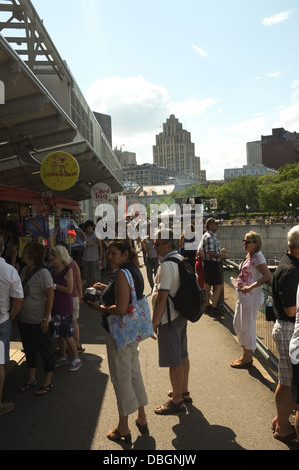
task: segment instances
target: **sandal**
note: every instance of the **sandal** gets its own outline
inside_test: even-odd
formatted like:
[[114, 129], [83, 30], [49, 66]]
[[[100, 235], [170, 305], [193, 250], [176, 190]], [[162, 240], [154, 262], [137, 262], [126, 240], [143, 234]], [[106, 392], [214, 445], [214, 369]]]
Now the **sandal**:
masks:
[[26, 383], [20, 386], [19, 389], [20, 392], [23, 393], [27, 392], [28, 390], [36, 385], [36, 379], [35, 379], [30, 383]]
[[240, 360], [235, 360], [237, 361], [234, 361], [230, 364], [232, 368], [241, 369], [247, 369], [251, 367], [253, 363], [253, 360], [250, 361], [245, 363]]
[[[185, 403], [192, 403], [192, 397], [191, 397], [189, 392], [183, 392], [182, 395], [183, 399]], [[171, 390], [168, 394], [168, 397], [172, 398], [173, 394]]]
[[50, 384], [46, 386], [44, 386], [40, 388], [36, 391], [33, 393], [37, 396], [42, 396], [48, 393], [52, 390], [54, 386], [53, 387], [53, 383]]
[[186, 411], [186, 407], [183, 399], [181, 402], [177, 403], [173, 402], [172, 398], [163, 405], [156, 407], [154, 411], [155, 411], [156, 414], [165, 415], [171, 414], [179, 412], [184, 412]]
[[144, 435], [149, 434], [149, 430], [148, 425], [147, 423], [143, 425], [140, 424], [137, 418], [135, 421], [135, 423], [136, 425], [141, 434]]
[[107, 437], [109, 440], [114, 441], [118, 441], [123, 440], [127, 443], [131, 443], [131, 433], [129, 433], [125, 435], [121, 435], [119, 431], [115, 428], [114, 430], [108, 432]]
[[299, 446], [299, 443], [297, 437], [296, 431], [294, 431], [289, 434], [285, 436], [280, 436], [276, 431], [273, 435], [274, 438], [284, 443], [296, 446]]

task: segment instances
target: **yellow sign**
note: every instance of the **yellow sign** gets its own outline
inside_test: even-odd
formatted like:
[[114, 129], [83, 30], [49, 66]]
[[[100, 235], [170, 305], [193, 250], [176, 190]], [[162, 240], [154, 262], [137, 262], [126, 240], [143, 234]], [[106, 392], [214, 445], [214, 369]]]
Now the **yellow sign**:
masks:
[[50, 154], [45, 157], [41, 165], [41, 178], [45, 185], [51, 189], [55, 190], [60, 191], [66, 190], [70, 188], [77, 182], [79, 175], [79, 166], [77, 160], [71, 155], [65, 152], [59, 151]]

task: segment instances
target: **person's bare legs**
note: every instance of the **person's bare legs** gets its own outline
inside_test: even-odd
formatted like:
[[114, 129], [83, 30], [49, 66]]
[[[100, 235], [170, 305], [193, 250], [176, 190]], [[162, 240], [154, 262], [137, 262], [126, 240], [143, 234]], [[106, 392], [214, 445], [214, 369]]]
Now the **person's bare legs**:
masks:
[[2, 364], [0, 364], [0, 411], [3, 412], [11, 411], [14, 407], [14, 405], [12, 402], [8, 403], [4, 403], [2, 400], [2, 395], [5, 379], [5, 366]]
[[184, 377], [182, 387], [182, 393], [186, 393], [189, 392], [189, 384], [188, 386], [189, 380], [190, 362], [188, 357], [184, 359], [183, 358], [182, 363], [184, 371]]
[[138, 420], [139, 425], [143, 426], [147, 424], [147, 422], [145, 410], [144, 406], [142, 406], [138, 408], [137, 422]]
[[273, 427], [276, 432], [281, 436], [285, 436], [289, 434], [293, 431], [289, 418], [291, 413], [295, 408], [296, 406], [292, 399], [291, 392], [291, 387], [278, 383], [275, 393], [275, 400], [277, 411], [277, 415], [273, 421]]
[[210, 285], [205, 283], [204, 285], [205, 295], [205, 308], [210, 305], [211, 286]]
[[117, 431], [121, 436], [125, 436], [129, 434], [130, 434], [130, 430], [128, 426], [128, 416], [123, 416], [119, 415], [119, 421], [117, 427], [112, 430], [108, 431], [107, 436], [108, 437], [112, 435]]
[[172, 399], [174, 403], [178, 403], [182, 401], [182, 386], [184, 378], [184, 370], [183, 365], [178, 365], [180, 366], [170, 367], [169, 372], [170, 376], [170, 380], [172, 387]]
[[213, 308], [217, 308], [218, 304], [218, 301], [221, 293], [223, 289], [223, 284], [219, 284], [214, 286], [213, 287], [212, 306]]

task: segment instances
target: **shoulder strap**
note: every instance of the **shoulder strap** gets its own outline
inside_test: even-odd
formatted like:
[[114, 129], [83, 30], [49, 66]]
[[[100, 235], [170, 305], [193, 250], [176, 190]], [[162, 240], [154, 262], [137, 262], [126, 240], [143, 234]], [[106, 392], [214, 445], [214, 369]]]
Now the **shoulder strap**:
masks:
[[163, 261], [163, 263], [168, 261], [172, 261], [177, 263], [178, 265], [181, 261], [181, 259], [173, 257], [170, 257], [166, 259]]
[[130, 288], [131, 294], [132, 304], [135, 305], [137, 301], [137, 298], [136, 294], [134, 281], [131, 272], [127, 269], [121, 269], [122, 273], [123, 271], [126, 277]]
[[[168, 325], [170, 329], [172, 327], [171, 322], [170, 310], [169, 301], [169, 297], [171, 298], [170, 294], [168, 294], [167, 301], [167, 306], [168, 324]], [[163, 263], [168, 261], [172, 261], [178, 264], [181, 262], [181, 259], [174, 257], [170, 257], [163, 261]]]
[[22, 286], [24, 287], [26, 285], [33, 275], [35, 275], [39, 270], [43, 269], [47, 269], [46, 266], [42, 265], [39, 266], [33, 269], [29, 275], [29, 276], [26, 277], [22, 282]]

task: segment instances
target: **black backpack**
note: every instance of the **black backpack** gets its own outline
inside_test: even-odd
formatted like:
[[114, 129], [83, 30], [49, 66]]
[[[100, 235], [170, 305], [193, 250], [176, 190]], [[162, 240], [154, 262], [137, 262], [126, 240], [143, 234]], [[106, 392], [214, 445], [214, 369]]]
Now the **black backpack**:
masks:
[[[205, 301], [205, 291], [199, 287], [195, 272], [187, 258], [180, 259], [175, 257], [170, 257], [163, 262], [172, 261], [178, 264], [180, 280], [180, 285], [174, 297], [169, 296], [173, 303], [174, 309], [183, 315], [188, 320], [194, 323], [200, 319], [204, 311]], [[167, 298], [168, 321], [170, 325], [170, 314], [169, 301]]]

